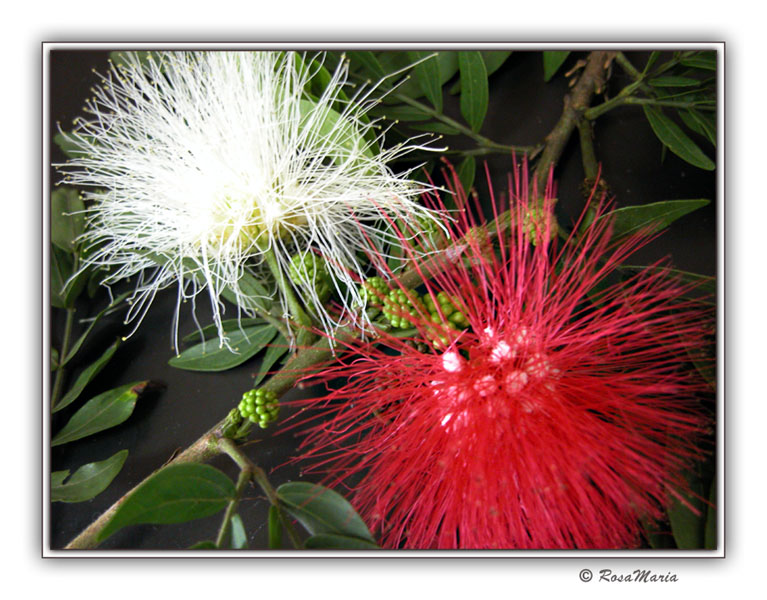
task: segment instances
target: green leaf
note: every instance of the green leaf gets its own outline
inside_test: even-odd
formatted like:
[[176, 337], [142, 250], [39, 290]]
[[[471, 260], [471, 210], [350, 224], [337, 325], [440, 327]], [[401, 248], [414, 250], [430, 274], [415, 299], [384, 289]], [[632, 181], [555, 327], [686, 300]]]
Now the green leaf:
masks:
[[459, 165], [456, 171], [462, 186], [467, 196], [472, 186], [475, 178], [476, 170], [476, 160], [474, 156], [467, 156]]
[[[483, 59], [488, 77], [502, 66], [502, 65], [511, 54], [511, 51], [481, 51], [480, 53]], [[461, 91], [461, 83], [460, 79], [450, 89], [450, 94], [455, 94]]]
[[73, 262], [71, 256], [56, 246], [51, 245], [50, 258], [50, 297], [51, 305], [57, 308], [67, 308], [69, 307], [66, 301], [67, 297], [64, 287], [72, 273]]
[[686, 477], [694, 495], [681, 493], [684, 497], [687, 503], [682, 503], [679, 499], [675, 499], [668, 511], [669, 520], [678, 549], [700, 549], [704, 547], [704, 534], [706, 510], [702, 498], [704, 492], [701, 481], [696, 474], [688, 473]]
[[374, 158], [373, 146], [365, 141], [356, 126], [351, 122], [343, 118], [341, 114], [327, 106], [322, 106], [308, 99], [302, 99], [299, 103], [299, 111], [301, 119], [298, 126], [299, 131], [303, 133], [302, 138], [307, 147], [323, 147], [328, 143], [332, 144], [335, 151], [332, 160], [338, 164], [342, 164], [347, 161], [349, 157], [356, 157], [362, 154], [369, 158]]
[[221, 511], [235, 496], [235, 485], [225, 474], [211, 466], [202, 464], [178, 464], [162, 468], [143, 483], [120, 504], [113, 516], [98, 535], [97, 541], [101, 542], [117, 531], [127, 526], [146, 523], [159, 524], [167, 524], [180, 523], [209, 516]]
[[716, 51], [704, 51], [695, 55], [682, 59], [679, 63], [685, 66], [701, 69], [716, 71], [717, 63]]
[[77, 399], [86, 386], [103, 368], [107, 364], [114, 354], [121, 342], [117, 340], [94, 362], [82, 371], [69, 391], [64, 396], [56, 406], [52, 408], [52, 412], [57, 412], [70, 404]]
[[708, 506], [704, 536], [704, 547], [707, 549], [717, 549], [717, 509], [716, 505], [717, 501], [717, 480], [715, 474], [709, 490]]
[[230, 522], [231, 526], [231, 547], [234, 549], [247, 549], [248, 545], [247, 540], [247, 535], [241, 518], [238, 514], [234, 514], [231, 518]]
[[269, 549], [281, 549], [282, 545], [282, 524], [278, 508], [274, 505], [270, 505], [268, 513], [268, 545]]
[[54, 371], [59, 368], [59, 353], [57, 349], [55, 348], [51, 348], [51, 371]]
[[644, 112], [653, 130], [663, 145], [687, 162], [702, 169], [709, 170], [715, 170], [715, 163], [703, 153], [697, 145], [670, 119], [658, 108], [650, 105], [643, 105]]
[[682, 76], [662, 76], [651, 79], [647, 82], [654, 87], [690, 87], [699, 85], [700, 81], [696, 79]]
[[679, 110], [678, 113], [682, 121], [693, 131], [705, 137], [712, 145], [716, 146], [716, 115], [712, 112], [704, 115], [693, 109], [687, 110]]
[[106, 460], [87, 464], [79, 468], [65, 484], [60, 476], [61, 473], [68, 474], [69, 470], [52, 474], [51, 495], [51, 501], [74, 503], [89, 500], [104, 491], [121, 469], [128, 455], [128, 450], [121, 450]]
[[53, 139], [55, 143], [68, 158], [74, 158], [81, 157], [88, 154], [81, 149], [82, 147], [81, 143], [76, 142], [75, 139], [80, 138], [86, 141], [90, 141], [94, 138], [90, 138], [87, 136], [82, 136], [71, 133], [60, 133], [55, 134]]
[[322, 486], [305, 482], [291, 482], [281, 485], [277, 490], [277, 495], [287, 511], [303, 525], [311, 535], [332, 534], [363, 539], [374, 543], [375, 541], [365, 524], [350, 504], [338, 493]]
[[679, 218], [697, 209], [707, 205], [710, 201], [706, 199], [691, 199], [687, 200], [676, 200], [664, 201], [643, 205], [620, 208], [604, 215], [598, 220], [607, 219], [614, 219], [613, 226], [613, 237], [621, 237], [631, 235], [654, 225], [653, 231], [658, 231], [665, 228]]
[[442, 100], [442, 83], [440, 73], [440, 66], [437, 60], [438, 53], [425, 52], [419, 51], [409, 51], [407, 54], [411, 62], [423, 61], [415, 66], [412, 73], [413, 78], [427, 98], [438, 112], [442, 112], [443, 103]]
[[[238, 281], [238, 287], [242, 295], [240, 298], [241, 306], [248, 310], [257, 309], [267, 313], [271, 309], [272, 303], [271, 299], [272, 295], [267, 288], [253, 276], [246, 272], [243, 272]], [[227, 287], [221, 295], [235, 305], [238, 305], [237, 297], [231, 289]]]
[[190, 550], [207, 550], [212, 549], [217, 551], [218, 547], [214, 541], [207, 540], [205, 541], [200, 541], [189, 547]]
[[64, 481], [68, 476], [70, 472], [67, 468], [67, 470], [57, 471], [51, 473], [51, 487], [59, 486], [63, 484]]
[[383, 79], [386, 74], [383, 68], [373, 52], [369, 51], [353, 51], [348, 53], [348, 55], [352, 65], [358, 65], [374, 80], [379, 81]]
[[76, 245], [75, 241], [83, 232], [85, 227], [84, 204], [77, 189], [65, 188], [56, 188], [51, 194], [51, 242], [66, 252], [74, 252]]
[[545, 51], [542, 53], [543, 57], [544, 81], [547, 82], [553, 77], [565, 61], [569, 55], [571, 51]]
[[305, 541], [305, 549], [335, 549], [358, 550], [380, 550], [379, 546], [367, 540], [354, 537], [332, 534], [319, 534], [310, 537]]
[[95, 326], [99, 319], [126, 299], [133, 292], [125, 292], [112, 300], [108, 306], [103, 309], [96, 315], [92, 318], [89, 325], [83, 333], [78, 339], [69, 351], [60, 366], [65, 366], [77, 353], [87, 337]]
[[389, 105], [383, 105], [376, 109], [374, 113], [379, 114], [389, 120], [393, 120], [406, 122], [411, 121], [423, 121], [428, 120], [430, 116], [419, 109], [408, 105], [397, 106]]
[[222, 371], [233, 368], [243, 363], [251, 358], [261, 350], [277, 335], [276, 329], [271, 325], [261, 325], [231, 332], [228, 337], [230, 346], [238, 353], [231, 352], [226, 346], [222, 346], [218, 339], [205, 341], [190, 348], [169, 360], [169, 365], [180, 369], [193, 371], [214, 372]]
[[481, 127], [487, 112], [489, 95], [486, 66], [479, 51], [460, 51], [458, 55], [459, 68], [462, 86], [460, 101], [461, 114], [470, 126], [473, 131], [477, 132]]
[[500, 68], [512, 53], [512, 51], [481, 51], [480, 54], [481, 54], [486, 68], [486, 72], [488, 76], [490, 75]]
[[71, 417], [69, 421], [54, 438], [51, 443], [52, 447], [71, 442], [115, 426], [125, 421], [133, 412], [137, 398], [144, 390], [149, 383], [146, 381], [128, 384], [103, 393], [91, 399]]
[[289, 350], [289, 345], [283, 336], [279, 334], [267, 349], [262, 360], [259, 370], [253, 382], [252, 387], [257, 387], [266, 376], [275, 363]]
[[[223, 320], [222, 325], [223, 330], [228, 333], [243, 328], [266, 324], [265, 320], [257, 317], [251, 318]], [[183, 343], [189, 343], [198, 340], [206, 340], [218, 337], [218, 328], [214, 323], [199, 330], [195, 330], [181, 339]]]
[[646, 64], [643, 70], [643, 75], [647, 73], [652, 65], [656, 62], [661, 55], [661, 51], [653, 51], [650, 55]]

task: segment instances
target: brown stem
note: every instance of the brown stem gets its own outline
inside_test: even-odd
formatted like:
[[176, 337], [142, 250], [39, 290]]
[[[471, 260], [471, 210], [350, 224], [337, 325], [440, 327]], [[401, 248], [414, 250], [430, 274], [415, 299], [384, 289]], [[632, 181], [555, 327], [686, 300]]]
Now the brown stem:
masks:
[[558, 122], [546, 138], [544, 148], [535, 171], [535, 179], [539, 190], [543, 190], [550, 170], [558, 161], [577, 124], [583, 113], [589, 106], [593, 95], [602, 88], [605, 82], [605, 72], [613, 53], [606, 51], [592, 51], [586, 60], [586, 65], [571, 93], [565, 97], [563, 112]]

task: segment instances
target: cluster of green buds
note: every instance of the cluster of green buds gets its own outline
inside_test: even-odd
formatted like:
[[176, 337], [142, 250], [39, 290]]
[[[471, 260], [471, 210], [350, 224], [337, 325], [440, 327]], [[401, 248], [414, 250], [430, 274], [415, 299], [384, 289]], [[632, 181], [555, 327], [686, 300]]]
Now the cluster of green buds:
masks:
[[238, 406], [238, 410], [243, 418], [259, 425], [263, 429], [276, 420], [279, 412], [279, 404], [275, 393], [261, 389], [252, 389], [244, 393], [241, 401]]
[[[295, 285], [314, 290], [310, 295], [323, 304], [331, 296], [331, 288], [330, 277], [325, 260], [311, 251], [304, 251], [294, 255], [291, 259], [288, 270], [288, 274], [291, 280]], [[316, 313], [318, 308], [308, 301], [306, 308], [310, 311]]]
[[436, 295], [436, 300], [430, 295], [426, 295], [423, 300], [432, 322], [434, 326], [427, 329], [426, 336], [432, 343], [434, 347], [438, 349], [446, 347], [449, 342], [447, 329], [458, 330], [467, 328], [469, 324], [467, 317], [456, 306], [454, 300], [443, 291], [441, 291]]
[[545, 236], [547, 227], [549, 230], [549, 239], [554, 240], [558, 234], [558, 224], [556, 219], [550, 211], [543, 208], [531, 208], [523, 215], [523, 228], [533, 245], [537, 245], [537, 238]]
[[457, 308], [452, 298], [447, 295], [444, 291], [440, 291], [436, 297], [436, 304], [432, 295], [426, 295], [423, 299], [424, 304], [431, 317], [432, 322], [436, 324], [444, 323], [454, 329], [464, 329], [469, 326], [469, 322], [465, 315]]
[[424, 306], [417, 293], [411, 289], [407, 293], [401, 289], [395, 289], [390, 291], [384, 300], [382, 311], [385, 317], [394, 328], [401, 329], [406, 329], [411, 328], [418, 319], [418, 314], [424, 314], [425, 310]]
[[366, 306], [379, 307], [383, 307], [383, 298], [389, 294], [390, 288], [384, 279], [378, 276], [367, 278], [360, 287], [360, 295], [365, 305]]

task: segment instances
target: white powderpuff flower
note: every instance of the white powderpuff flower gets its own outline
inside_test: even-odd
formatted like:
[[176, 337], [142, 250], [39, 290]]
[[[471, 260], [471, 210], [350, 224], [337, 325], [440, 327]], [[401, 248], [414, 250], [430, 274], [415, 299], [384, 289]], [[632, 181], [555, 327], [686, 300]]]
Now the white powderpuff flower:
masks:
[[[320, 302], [314, 285], [295, 285], [295, 293], [328, 333], [350, 320], [361, 325], [359, 283], [364, 270], [358, 252], [399, 242], [390, 227], [381, 227], [382, 221], [401, 221], [405, 229], [420, 230], [418, 223], [435, 216], [416, 202], [427, 186], [409, 180], [410, 172], [396, 175], [386, 164], [420, 146], [412, 142], [381, 150], [384, 130], [366, 115], [379, 101], [371, 95], [376, 86], [361, 89], [349, 100], [342, 90], [348, 75], [348, 62], [343, 59], [318, 99], [304, 90], [323, 61], [289, 52], [210, 52], [156, 52], [143, 62], [129, 53], [123, 66], [113, 66], [85, 106], [90, 118], [78, 121], [69, 141], [78, 149], [73, 159], [60, 166], [67, 183], [89, 187], [89, 226], [83, 240], [90, 248], [85, 266], [110, 268], [106, 286], [132, 276], [137, 282], [127, 320], [141, 320], [158, 290], [177, 283], [179, 289], [173, 332], [177, 339], [179, 305], [207, 291], [222, 344], [228, 343], [222, 325], [222, 295], [229, 290], [243, 313], [251, 314], [256, 305], [240, 284], [245, 273], [263, 279], [266, 258], [274, 258], [281, 273], [287, 274], [291, 257], [300, 252], [313, 251], [324, 258], [344, 310], [331, 312]], [[290, 311], [286, 297], [279, 295], [284, 316]]]

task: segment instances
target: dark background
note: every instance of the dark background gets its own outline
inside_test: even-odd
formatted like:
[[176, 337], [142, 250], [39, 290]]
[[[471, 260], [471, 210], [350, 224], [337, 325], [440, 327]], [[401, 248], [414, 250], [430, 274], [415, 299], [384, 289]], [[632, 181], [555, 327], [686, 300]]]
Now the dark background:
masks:
[[[51, 431], [54, 435], [85, 400], [99, 393], [130, 382], [151, 379], [159, 387], [139, 399], [134, 414], [120, 426], [51, 450], [51, 470], [78, 469], [82, 464], [106, 459], [124, 448], [130, 452], [123, 468], [108, 489], [90, 501], [74, 504], [56, 503], [50, 504], [51, 548], [61, 548], [126, 492], [219, 421], [251, 386], [253, 372], [258, 372], [258, 359], [223, 373], [195, 373], [171, 368], [166, 362], [173, 356], [171, 318], [175, 309], [176, 289], [160, 292], [137, 332], [121, 345], [110, 363], [83, 393], [80, 400], [52, 416]], [[646, 264], [669, 254], [676, 269], [716, 276], [716, 173], [692, 167], [668, 151], [661, 162], [661, 147], [639, 107], [625, 106], [599, 117], [595, 127], [595, 150], [618, 207], [676, 199], [709, 198], [711, 204], [676, 221], [658, 239], [632, 257], [631, 264]], [[585, 52], [572, 53], [556, 77], [544, 84], [541, 53], [516, 51], [490, 79], [490, 106], [481, 133], [502, 144], [533, 145], [544, 139], [560, 117], [568, 84], [563, 75]], [[58, 50], [50, 52], [50, 131], [70, 130], [98, 76], [107, 70], [108, 52]], [[221, 519], [221, 514], [180, 525], [138, 526], [123, 529], [99, 546], [103, 549], [184, 549], [201, 540], [215, 539]], [[296, 467], [283, 465], [297, 447], [293, 434], [273, 435], [274, 426], [263, 433], [256, 427], [247, 450], [253, 460], [266, 469], [274, 486], [300, 477]], [[557, 211], [560, 223], [568, 226], [584, 206], [580, 188], [583, 178], [577, 130], [570, 140], [555, 172], [559, 200]], [[127, 333], [118, 316], [106, 318], [87, 341], [70, 374], [68, 384], [116, 338]], [[266, 499], [253, 487], [238, 508], [247, 529], [250, 549], [266, 548]], [[495, 191], [504, 190], [511, 157], [494, 155], [487, 158]], [[78, 319], [97, 313], [108, 301], [104, 293], [78, 304]], [[58, 348], [63, 330], [64, 311], [52, 309], [51, 343]], [[617, 65], [605, 93], [612, 96], [628, 82]], [[180, 336], [195, 330], [188, 304], [182, 308]], [[238, 469], [224, 456], [210, 463], [236, 479]], [[460, 119], [457, 98], [445, 94], [446, 111]], [[487, 187], [479, 168], [475, 184], [481, 197], [487, 197]], [[203, 300], [196, 310], [203, 326], [211, 321]], [[644, 65], [647, 53], [627, 52], [634, 65]], [[67, 159], [51, 142], [51, 164]], [[85, 327], [78, 323], [73, 334], [74, 340]], [[702, 142], [701, 147], [714, 159], [712, 148]], [[51, 182], [61, 179], [51, 167]], [[294, 390], [285, 399], [305, 392]]]

